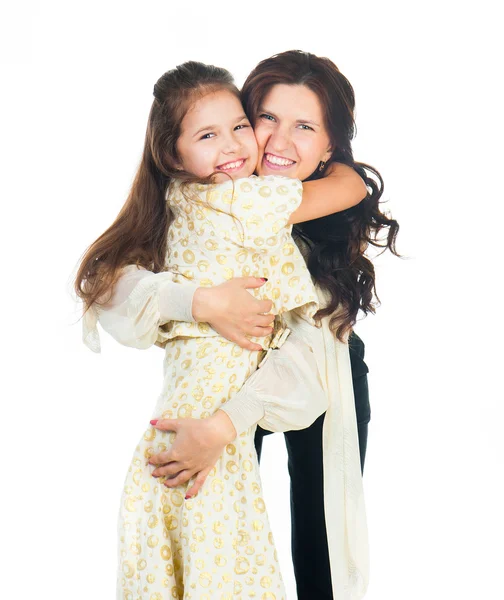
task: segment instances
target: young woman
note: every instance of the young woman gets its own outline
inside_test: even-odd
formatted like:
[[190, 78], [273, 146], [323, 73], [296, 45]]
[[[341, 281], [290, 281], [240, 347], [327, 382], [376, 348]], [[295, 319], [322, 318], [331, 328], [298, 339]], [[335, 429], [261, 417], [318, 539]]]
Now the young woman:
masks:
[[[349, 170], [341, 173], [350, 187], [362, 177], [369, 190], [366, 199], [352, 209], [296, 226], [293, 233], [304, 252], [309, 270], [328, 301], [325, 322], [338, 330], [353, 325], [359, 310], [373, 312], [374, 268], [363, 252], [369, 244], [379, 245], [377, 237], [383, 227], [389, 230], [384, 246], [394, 252], [398, 224], [381, 213], [378, 206], [384, 185], [377, 171], [354, 161], [351, 144], [354, 133], [354, 92], [349, 82], [331, 61], [304, 52], [290, 51], [275, 56], [260, 63], [249, 76], [242, 91], [247, 114], [255, 127], [260, 153], [259, 174], [280, 173], [317, 184], [324, 183], [328, 168], [335, 163]], [[355, 408], [344, 395], [338, 398], [333, 395], [329, 411], [306, 430], [286, 433], [291, 480], [292, 538], [293, 557], [299, 600], [363, 597], [367, 583], [367, 562], [361, 487], [357, 472], [359, 457], [363, 465], [369, 411], [363, 343], [352, 333], [349, 344], [356, 404], [360, 418], [356, 425]], [[153, 474], [174, 476], [166, 485], [177, 485], [196, 475], [196, 482], [187, 493], [195, 494], [234, 429], [223, 413], [227, 412], [237, 424], [237, 431], [263, 416], [262, 395], [246, 387], [217, 413], [215, 422], [198, 422], [191, 420], [159, 421], [159, 428], [176, 431], [177, 437], [172, 451], [151, 457], [152, 464], [160, 465]], [[244, 297], [239, 281], [231, 288], [195, 291], [192, 308], [193, 315], [222, 328], [228, 336], [238, 338], [258, 316], [256, 307], [249, 305], [239, 314], [233, 311], [232, 298]], [[334, 371], [337, 359], [327, 342], [320, 372]], [[325, 142], [325, 134], [332, 142], [332, 155], [325, 165], [321, 164], [319, 149]], [[252, 402], [255, 408], [238, 420], [237, 413]], [[264, 432], [258, 428], [256, 445], [259, 455]], [[269, 376], [269, 392], [282, 387]], [[338, 306], [337, 320], [331, 318]], [[219, 310], [219, 302], [227, 309]], [[260, 370], [254, 377], [261, 378]]]
[[[318, 309], [318, 299], [305, 263], [291, 236], [291, 224], [331, 213], [339, 207], [339, 202], [320, 202], [318, 195], [302, 194], [301, 181], [275, 176], [249, 178], [257, 164], [257, 143], [228, 72], [198, 63], [187, 63], [159, 78], [147, 130], [143, 159], [128, 200], [113, 226], [90, 247], [79, 272], [76, 286], [88, 309], [120, 342], [142, 348], [157, 342], [165, 346], [164, 383], [155, 412], [165, 417], [197, 417], [205, 420], [233, 395], [258, 365], [259, 352], [245, 350], [221, 337], [209, 325], [190, 322], [170, 322], [160, 330], [163, 297], [167, 282], [192, 281], [204, 286], [215, 286], [239, 271], [263, 277], [271, 288], [272, 312], [315, 330], [313, 318]], [[120, 516], [120, 559], [119, 596], [128, 598], [143, 595], [160, 600], [169, 588], [172, 597], [227, 598], [242, 591], [266, 594], [269, 599], [285, 597], [263, 499], [251, 426], [222, 453], [197, 500], [184, 499], [186, 484], [171, 490], [152, 479], [148, 459], [157, 450], [170, 448], [170, 436], [150, 427], [136, 448], [125, 484]], [[122, 286], [136, 283], [124, 302], [111, 308], [119, 279]], [[166, 272], [149, 272], [159, 257], [158, 242], [166, 252]], [[326, 408], [322, 387], [317, 392], [319, 415]], [[258, 340], [263, 349], [271, 347], [271, 335]], [[307, 426], [306, 412], [300, 415], [299, 427]], [[330, 154], [328, 139], [323, 156]], [[281, 327], [280, 341], [288, 331]], [[318, 382], [315, 366], [312, 379]]]

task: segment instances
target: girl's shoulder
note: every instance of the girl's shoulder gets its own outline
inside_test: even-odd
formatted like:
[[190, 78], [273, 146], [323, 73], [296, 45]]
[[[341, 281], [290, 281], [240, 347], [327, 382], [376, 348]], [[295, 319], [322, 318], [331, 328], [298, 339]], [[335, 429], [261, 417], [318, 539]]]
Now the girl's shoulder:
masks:
[[184, 210], [185, 205], [189, 202], [205, 205], [209, 208], [216, 208], [227, 213], [235, 212], [238, 206], [243, 204], [245, 208], [250, 208], [257, 201], [261, 200], [261, 210], [265, 211], [269, 206], [278, 208], [279, 204], [287, 203], [295, 209], [300, 203], [302, 198], [302, 184], [300, 180], [275, 175], [259, 176], [252, 176], [216, 183], [205, 184], [199, 183], [182, 183], [176, 180], [171, 183], [167, 196], [168, 203], [175, 212]]
[[277, 175], [267, 175], [263, 176], [251, 175], [252, 176], [231, 180], [231, 179], [218, 183], [210, 183], [206, 184], [200, 183], [183, 183], [178, 180], [172, 180], [169, 187], [168, 193], [172, 193], [182, 189], [191, 191], [197, 193], [206, 193], [211, 190], [220, 191], [224, 191], [231, 189], [247, 192], [263, 187], [273, 186], [275, 189], [279, 187], [288, 191], [291, 189], [298, 189], [302, 188], [302, 184], [300, 180]]
[[243, 186], [247, 187], [251, 186], [256, 188], [260, 188], [264, 186], [280, 187], [284, 187], [287, 189], [292, 188], [299, 189], [302, 185], [301, 181], [298, 179], [289, 178], [278, 175], [266, 175], [262, 176], [252, 175], [252, 176], [235, 180], [234, 184], [239, 187]]
[[259, 176], [254, 175], [249, 177], [236, 179], [237, 180], [220, 183], [211, 189], [218, 194], [222, 192], [225, 196], [232, 194], [235, 199], [241, 199], [245, 201], [248, 198], [256, 197], [269, 198], [273, 201], [279, 197], [294, 197], [298, 199], [302, 196], [302, 184], [300, 180], [275, 175]]

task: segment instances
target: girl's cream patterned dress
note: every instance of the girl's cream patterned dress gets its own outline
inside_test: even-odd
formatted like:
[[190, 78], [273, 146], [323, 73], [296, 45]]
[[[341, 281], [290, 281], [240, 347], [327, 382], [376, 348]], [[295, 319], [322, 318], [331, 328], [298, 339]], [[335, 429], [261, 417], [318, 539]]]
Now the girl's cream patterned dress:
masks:
[[[119, 518], [120, 554], [118, 597], [122, 600], [165, 600], [169, 599], [214, 600], [285, 600], [285, 593], [274, 543], [263, 499], [252, 427], [228, 445], [197, 496], [189, 501], [184, 499], [188, 483], [171, 490], [151, 476], [150, 455], [169, 448], [173, 435], [148, 428], [136, 449], [126, 479]], [[300, 181], [271, 176], [263, 178], [254, 177], [213, 186], [172, 184], [167, 198], [175, 217], [169, 229], [167, 265], [175, 281], [191, 280], [201, 286], [213, 286], [233, 277], [252, 276], [269, 278], [267, 284], [252, 293], [273, 300], [275, 314], [293, 310], [310, 324], [318, 307], [316, 294], [304, 261], [291, 236], [292, 227], [287, 224], [290, 214], [300, 205], [302, 189]], [[221, 337], [207, 324], [172, 322], [160, 328], [157, 343], [165, 346], [164, 385], [153, 416], [168, 418], [207, 418], [230, 398], [257, 367], [260, 353], [247, 351]], [[131, 301], [134, 311], [156, 319], [156, 280], [154, 276], [135, 288]], [[267, 349], [270, 338], [256, 339]]]

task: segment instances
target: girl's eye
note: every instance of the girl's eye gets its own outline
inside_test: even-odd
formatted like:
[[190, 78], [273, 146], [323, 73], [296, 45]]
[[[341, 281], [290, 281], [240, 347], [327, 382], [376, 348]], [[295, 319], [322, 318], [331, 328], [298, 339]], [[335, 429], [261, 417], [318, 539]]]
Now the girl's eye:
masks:
[[246, 128], [250, 127], [249, 126], [248, 124], [242, 124], [237, 126], [236, 125], [235, 130], [240, 130]]
[[266, 113], [262, 113], [264, 114], [260, 114], [259, 117], [260, 118], [273, 122], [275, 120], [274, 117]]
[[206, 133], [208, 134], [204, 134], [200, 139], [201, 140], [208, 139], [212, 139], [210, 138], [216, 135], [213, 133]]

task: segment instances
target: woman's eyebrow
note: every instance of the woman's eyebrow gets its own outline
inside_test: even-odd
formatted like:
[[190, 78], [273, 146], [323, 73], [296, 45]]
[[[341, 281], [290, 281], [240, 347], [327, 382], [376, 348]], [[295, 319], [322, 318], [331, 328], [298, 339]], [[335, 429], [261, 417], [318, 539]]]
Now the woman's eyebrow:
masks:
[[[297, 118], [296, 123], [301, 124], [308, 124], [313, 125], [317, 127], [321, 127], [319, 126], [321, 125], [314, 121], [306, 119], [298, 119]], [[258, 112], [261, 113], [263, 112], [277, 119], [278, 119], [277, 115], [263, 106], [260, 106]]]
[[310, 120], [298, 119], [296, 122], [300, 124], [308, 124], [313, 125], [317, 127], [321, 127], [320, 126], [319, 124], [315, 122]]
[[261, 112], [267, 113], [267, 114], [276, 118], [277, 118], [277, 115], [276, 115], [271, 111], [262, 106], [260, 106], [258, 110], [258, 113], [263, 113]]

